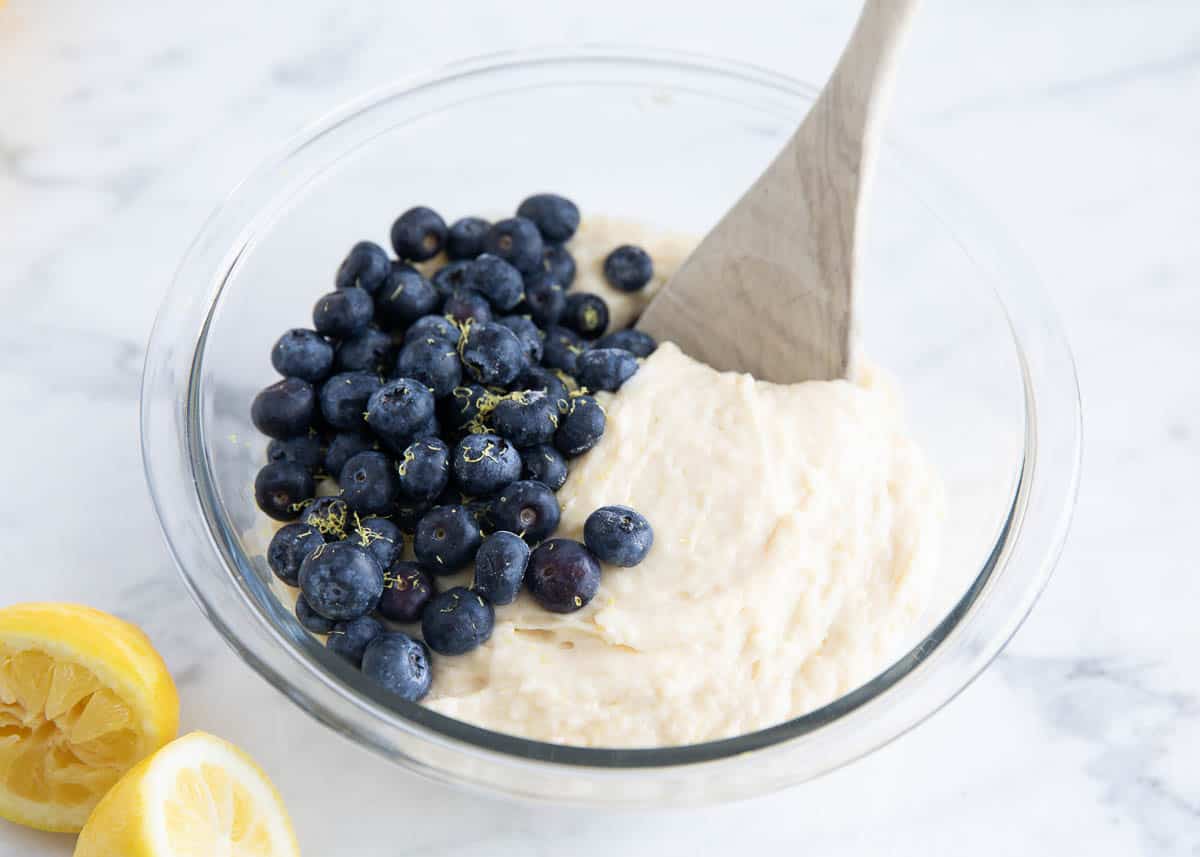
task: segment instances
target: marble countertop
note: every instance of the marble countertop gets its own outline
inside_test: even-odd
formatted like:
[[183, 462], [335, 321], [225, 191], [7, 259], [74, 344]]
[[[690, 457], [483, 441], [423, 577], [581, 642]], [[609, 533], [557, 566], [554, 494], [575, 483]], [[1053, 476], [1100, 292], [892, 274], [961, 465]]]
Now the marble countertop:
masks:
[[[597, 41], [655, 44], [737, 57], [817, 81], [826, 75], [852, 23], [855, 3], [743, 0], [736, 11], [684, 2], [351, 4], [320, 0], [280, 3], [10, 0], [0, 11], [0, 432], [9, 487], [0, 497], [0, 536], [6, 555], [1, 601], [71, 598], [112, 610], [143, 625], [171, 664], [183, 698], [183, 728], [213, 730], [247, 748], [276, 779], [294, 814], [307, 855], [683, 854], [800, 849], [822, 855], [1200, 854], [1200, 578], [1191, 541], [1200, 473], [1200, 240], [1196, 198], [1200, 180], [1200, 7], [1170, 0], [928, 2], [900, 67], [894, 122], [1007, 223], [1041, 270], [1064, 319], [1078, 359], [1084, 398], [1086, 451], [1078, 515], [1058, 572], [1029, 620], [997, 662], [950, 706], [894, 744], [828, 777], [774, 796], [706, 810], [624, 814], [516, 807], [420, 780], [345, 742], [287, 703], [229, 651], [189, 599], [163, 546], [143, 481], [137, 439], [137, 393], [144, 343], [161, 295], [186, 244], [223, 193], [282, 139], [341, 101], [381, 83], [466, 55], [543, 43]], [[0, 824], [2, 857], [70, 854], [72, 841]]]

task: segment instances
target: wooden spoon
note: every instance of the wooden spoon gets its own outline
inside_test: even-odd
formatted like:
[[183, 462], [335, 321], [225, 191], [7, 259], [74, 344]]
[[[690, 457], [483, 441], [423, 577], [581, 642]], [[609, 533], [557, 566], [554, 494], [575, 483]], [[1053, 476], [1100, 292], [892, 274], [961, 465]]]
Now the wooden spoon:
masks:
[[781, 383], [840, 378], [847, 372], [859, 240], [860, 214], [874, 156], [876, 128], [891, 77], [892, 61], [919, 0], [867, 0], [850, 40], [826, 86], [792, 138], [762, 175], [712, 230], [648, 306], [636, 326], [662, 341], [674, 341], [684, 352], [716, 368], [748, 372], [760, 379]]

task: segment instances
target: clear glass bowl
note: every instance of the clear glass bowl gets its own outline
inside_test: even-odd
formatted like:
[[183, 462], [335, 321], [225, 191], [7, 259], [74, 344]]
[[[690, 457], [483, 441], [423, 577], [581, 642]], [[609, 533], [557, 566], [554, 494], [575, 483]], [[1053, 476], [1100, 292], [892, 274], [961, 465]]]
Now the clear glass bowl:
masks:
[[319, 123], [240, 185], [205, 225], [181, 265], [153, 331], [143, 380], [142, 439], [147, 478], [170, 549], [201, 609], [242, 658], [317, 720], [401, 764], [439, 778], [527, 798], [589, 804], [678, 804], [721, 800], [770, 790], [827, 772], [888, 742], [938, 709], [968, 684], [1011, 637], [1048, 579], [1064, 538], [1075, 494], [1080, 440], [1078, 393], [1071, 355], [1033, 273], [992, 224], [913, 153], [889, 141], [877, 171], [862, 271], [860, 330], [869, 355], [899, 379], [918, 438], [945, 479], [949, 511], [936, 602], [911, 650], [870, 682], [825, 707], [769, 729], [727, 740], [683, 747], [619, 750], [564, 747], [489, 732], [411, 704], [394, 706], [305, 632], [272, 593], [251, 486], [265, 443], [249, 423], [253, 393], [273, 380], [268, 351], [281, 330], [309, 324], [309, 309], [350, 244], [366, 236], [382, 242], [396, 213], [424, 202], [452, 216], [510, 210], [528, 192], [550, 188], [572, 195], [585, 211], [626, 216], [657, 226], [703, 234], [775, 154], [814, 99], [815, 88], [751, 66], [675, 53], [590, 48], [482, 58], [373, 95]]

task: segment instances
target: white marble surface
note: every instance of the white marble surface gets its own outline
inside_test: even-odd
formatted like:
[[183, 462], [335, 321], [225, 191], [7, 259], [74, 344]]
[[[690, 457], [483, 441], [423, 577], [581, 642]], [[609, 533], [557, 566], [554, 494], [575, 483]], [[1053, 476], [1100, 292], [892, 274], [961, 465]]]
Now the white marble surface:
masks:
[[[294, 813], [307, 855], [681, 854], [780, 850], [822, 854], [1200, 854], [1200, 579], [1193, 544], [1200, 477], [1200, 208], [1200, 7], [1190, 0], [1049, 0], [1039, 3], [929, 1], [902, 64], [894, 121], [1005, 220], [1039, 265], [1062, 313], [1079, 361], [1085, 405], [1085, 467], [1076, 525], [1056, 577], [1026, 625], [996, 664], [948, 708], [890, 747], [825, 779], [775, 796], [716, 809], [623, 815], [515, 807], [420, 781], [338, 739], [291, 706], [234, 657], [191, 604], [161, 543], [140, 472], [136, 400], [143, 346], [156, 306], [184, 246], [225, 190], [279, 141], [333, 105], [374, 85], [464, 55], [547, 42], [602, 40], [665, 45], [739, 57], [815, 80], [826, 74], [851, 24], [854, 3], [744, 0], [735, 8], [683, 2], [342, 3], [314, 0], [285, 3], [10, 0], [0, 13], [0, 433], [8, 488], [0, 496], [0, 541], [6, 553], [0, 601], [75, 598], [141, 622], [161, 648], [180, 683], [185, 727], [212, 730], [248, 748], [275, 777]], [[71, 841], [0, 824], [0, 856], [70, 854]]]

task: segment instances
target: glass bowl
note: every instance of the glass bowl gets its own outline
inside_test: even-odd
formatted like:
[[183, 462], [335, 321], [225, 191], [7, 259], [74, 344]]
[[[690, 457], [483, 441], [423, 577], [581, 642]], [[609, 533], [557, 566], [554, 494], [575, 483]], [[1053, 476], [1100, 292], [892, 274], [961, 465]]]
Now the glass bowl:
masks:
[[710, 802], [763, 792], [825, 773], [890, 741], [949, 701], [995, 656], [1018, 627], [1049, 577], [1065, 536], [1078, 476], [1080, 413], [1072, 358], [1035, 276], [993, 225], [911, 151], [888, 140], [876, 174], [863, 259], [858, 321], [866, 351], [899, 380], [914, 433], [944, 478], [949, 507], [943, 558], [929, 618], [908, 653], [860, 688], [811, 713], [762, 731], [704, 744], [652, 749], [594, 749], [547, 744], [484, 730], [412, 704], [394, 704], [307, 634], [273, 594], [251, 485], [266, 444], [249, 423], [253, 393], [273, 380], [268, 349], [285, 328], [307, 325], [314, 298], [331, 288], [335, 266], [353, 242], [367, 237], [384, 243], [392, 218], [410, 205], [426, 203], [451, 216], [509, 210], [529, 192], [548, 189], [567, 193], [584, 209], [702, 235], [753, 180], [793, 130], [817, 93], [814, 87], [747, 65], [675, 53], [586, 47], [481, 58], [372, 95], [323, 120], [250, 176], [208, 220], [181, 264], [152, 333], [143, 381], [141, 428], [146, 475], [171, 552], [200, 608], [241, 657], [306, 712], [351, 739], [423, 774], [510, 795], [564, 803], [648, 805]]

